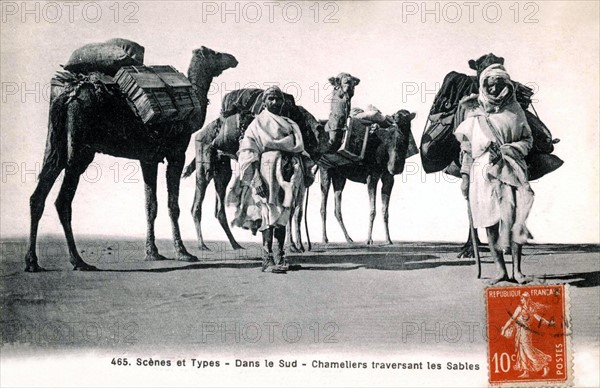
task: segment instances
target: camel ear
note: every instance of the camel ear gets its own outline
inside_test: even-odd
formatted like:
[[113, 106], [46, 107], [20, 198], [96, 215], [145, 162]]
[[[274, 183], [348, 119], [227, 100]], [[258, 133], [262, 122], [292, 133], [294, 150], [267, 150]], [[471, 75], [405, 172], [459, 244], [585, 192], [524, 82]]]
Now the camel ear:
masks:
[[356, 86], [360, 83], [360, 79], [356, 78], [357, 77], [352, 77], [353, 82], [354, 86]]
[[200, 48], [194, 51], [194, 52], [203, 56], [208, 56], [206, 55], [210, 54], [215, 52], [209, 48], [205, 47], [206, 46], [201, 46]]
[[504, 59], [503, 57], [499, 57], [498, 60], [501, 65], [504, 65]]
[[468, 63], [470, 68], [474, 70], [477, 70], [477, 64], [475, 60], [469, 60]]
[[336, 77], [331, 77], [327, 80], [329, 81], [331, 85], [336, 86], [340, 85], [339, 84], [339, 79]]
[[415, 118], [416, 117], [416, 113], [415, 112], [411, 112], [413, 113], [409, 113], [411, 114], [409, 115], [411, 120]]

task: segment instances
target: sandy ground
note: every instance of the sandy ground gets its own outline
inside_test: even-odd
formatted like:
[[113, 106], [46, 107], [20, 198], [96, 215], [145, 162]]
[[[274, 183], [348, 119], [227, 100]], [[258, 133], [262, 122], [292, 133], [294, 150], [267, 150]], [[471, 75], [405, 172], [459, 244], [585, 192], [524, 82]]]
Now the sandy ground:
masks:
[[[352, 244], [315, 244], [311, 252], [290, 256], [291, 270], [285, 275], [265, 274], [260, 271], [260, 247], [245, 242], [246, 250], [233, 251], [223, 242], [211, 242], [212, 252], [199, 252], [189, 240], [187, 247], [202, 260], [198, 264], [173, 261], [143, 262], [143, 241], [107, 238], [78, 238], [78, 247], [87, 262], [98, 266], [102, 272], [86, 273], [72, 271], [65, 253], [66, 245], [61, 238], [46, 237], [40, 240], [38, 257], [48, 272], [33, 274], [23, 272], [26, 239], [3, 240], [0, 264], [1, 286], [2, 354], [4, 360], [32, 355], [65, 354], [75, 351], [108, 351], [117, 354], [145, 353], [165, 356], [178, 352], [200, 352], [206, 354], [378, 354], [384, 357], [398, 353], [424, 352], [433, 355], [446, 354], [486, 356], [484, 281], [475, 279], [474, 259], [455, 259], [460, 244], [442, 243], [397, 243], [393, 246]], [[533, 245], [524, 248], [523, 272], [537, 276], [540, 282], [570, 284], [573, 347], [596, 357], [599, 344], [600, 274], [599, 247], [595, 245]], [[494, 269], [488, 253], [483, 253], [483, 278], [490, 278]], [[173, 251], [169, 241], [158, 241], [160, 252], [172, 257]]]

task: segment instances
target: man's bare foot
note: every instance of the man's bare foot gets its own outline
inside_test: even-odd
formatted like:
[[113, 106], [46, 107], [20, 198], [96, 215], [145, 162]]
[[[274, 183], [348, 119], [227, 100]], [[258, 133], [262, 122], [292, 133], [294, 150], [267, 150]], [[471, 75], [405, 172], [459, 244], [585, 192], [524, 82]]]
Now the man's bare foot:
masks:
[[517, 377], [521, 378], [525, 378], [529, 377], [529, 374], [527, 370], [525, 370], [522, 374]]
[[508, 281], [509, 279], [508, 274], [504, 273], [502, 273], [493, 278], [488, 281], [488, 284], [493, 285], [503, 281]]
[[533, 277], [524, 275], [525, 274], [519, 273], [515, 273], [514, 278], [515, 281], [519, 284], [526, 284], [531, 282], [534, 280]]

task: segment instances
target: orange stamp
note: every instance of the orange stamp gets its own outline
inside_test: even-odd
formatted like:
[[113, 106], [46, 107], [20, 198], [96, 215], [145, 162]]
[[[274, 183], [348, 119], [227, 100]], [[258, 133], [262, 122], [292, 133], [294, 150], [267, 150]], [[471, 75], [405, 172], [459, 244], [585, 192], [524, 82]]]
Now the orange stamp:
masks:
[[486, 289], [488, 336], [488, 356], [489, 382], [493, 385], [522, 385], [529, 386], [552, 385], [568, 385], [572, 379], [570, 336], [571, 331], [569, 309], [568, 288], [563, 285], [539, 285], [534, 286], [496, 287]]

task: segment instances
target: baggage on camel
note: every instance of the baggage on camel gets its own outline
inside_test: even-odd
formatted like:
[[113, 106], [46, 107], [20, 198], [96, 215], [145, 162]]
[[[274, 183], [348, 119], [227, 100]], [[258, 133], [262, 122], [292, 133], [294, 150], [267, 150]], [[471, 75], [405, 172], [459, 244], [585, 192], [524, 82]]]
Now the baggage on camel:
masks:
[[[174, 137], [178, 131], [184, 128], [180, 125], [165, 126], [156, 124], [182, 122], [201, 109], [200, 103], [188, 79], [171, 66], [127, 66], [120, 69], [114, 78], [103, 73], [93, 72], [86, 74], [58, 71], [51, 81], [51, 104], [59, 95], [66, 94], [69, 100], [76, 99], [80, 88], [86, 85], [92, 85], [99, 102], [118, 104], [126, 104], [134, 116], [138, 118], [143, 125], [136, 126], [138, 131], [142, 128], [146, 133], [142, 136], [157, 136], [153, 131], [163, 131], [168, 129]], [[132, 126], [131, 131], [137, 131]]]
[[[447, 74], [433, 102], [428, 119], [429, 124], [422, 135], [420, 148], [422, 164], [426, 173], [431, 173], [443, 170], [448, 174], [460, 177], [460, 170], [458, 158], [460, 151], [460, 146], [454, 135], [454, 131], [463, 119], [460, 103], [463, 98], [478, 93], [478, 84], [476, 76], [470, 76], [452, 71]], [[561, 159], [552, 154], [555, 145], [560, 139], [553, 139], [551, 133], [537, 115], [530, 112], [528, 108], [531, 104], [532, 89], [514, 81], [516, 99], [523, 109], [532, 131], [533, 140], [533, 149], [526, 158], [529, 169], [529, 180], [535, 180], [559, 168], [564, 163]]]
[[141, 66], [144, 62], [144, 47], [135, 42], [125, 39], [119, 38], [115, 38], [101, 43], [93, 43], [87, 44], [75, 50], [72, 54], [64, 69], [74, 73], [88, 74], [92, 72], [98, 72], [113, 76], [117, 73], [120, 68], [124, 66]]
[[171, 66], [143, 66], [145, 48], [137, 43], [126, 39], [114, 38], [102, 43], [90, 43], [75, 50], [64, 68], [68, 72], [58, 72], [51, 82], [51, 98], [57, 96], [66, 89], [75, 94], [78, 87], [87, 82], [92, 83], [98, 89], [113, 90], [116, 84], [126, 98], [127, 102], [132, 110], [141, 120], [143, 124], [152, 124], [182, 121], [201, 109], [201, 105], [190, 81], [181, 73]]
[[185, 120], [191, 114], [200, 110], [202, 105], [193, 89], [191, 82], [181, 73], [171, 66], [160, 65], [158, 66], [126, 66], [121, 68], [114, 77], [122, 92], [126, 95], [132, 106], [142, 120], [144, 124], [151, 124]]
[[[250, 112], [255, 116], [262, 112], [263, 108], [263, 97], [264, 90], [255, 88], [246, 88], [242, 89], [238, 89], [228, 93], [223, 97], [221, 107], [221, 116], [225, 118], [234, 114], [246, 111]], [[291, 94], [284, 93], [284, 106], [282, 115], [287, 117], [291, 114], [290, 110], [296, 106], [295, 99]]]
[[[331, 168], [339, 167], [352, 164], [356, 168], [356, 163], [360, 163], [365, 159], [368, 147], [369, 139], [377, 130], [391, 130], [395, 124], [390, 116], [383, 115], [381, 111], [372, 105], [368, 105], [366, 110], [359, 108], [352, 108], [345, 127], [341, 145], [336, 153], [329, 153], [323, 156], [318, 162], [326, 167]], [[411, 131], [408, 131], [408, 147], [405, 159], [417, 154], [419, 151]]]
[[[258, 115], [264, 109], [263, 102], [263, 96], [264, 90], [255, 88], [246, 88], [232, 91], [228, 93], [223, 97], [221, 107], [221, 114], [219, 120], [220, 127], [215, 139], [212, 141], [212, 145], [217, 149], [227, 154], [232, 158], [237, 159], [236, 153], [238, 149], [239, 141], [243, 137], [244, 133], [254, 116]], [[301, 114], [297, 108], [294, 97], [290, 94], [284, 93], [284, 104], [282, 115], [289, 118], [302, 125], [300, 116]]]

